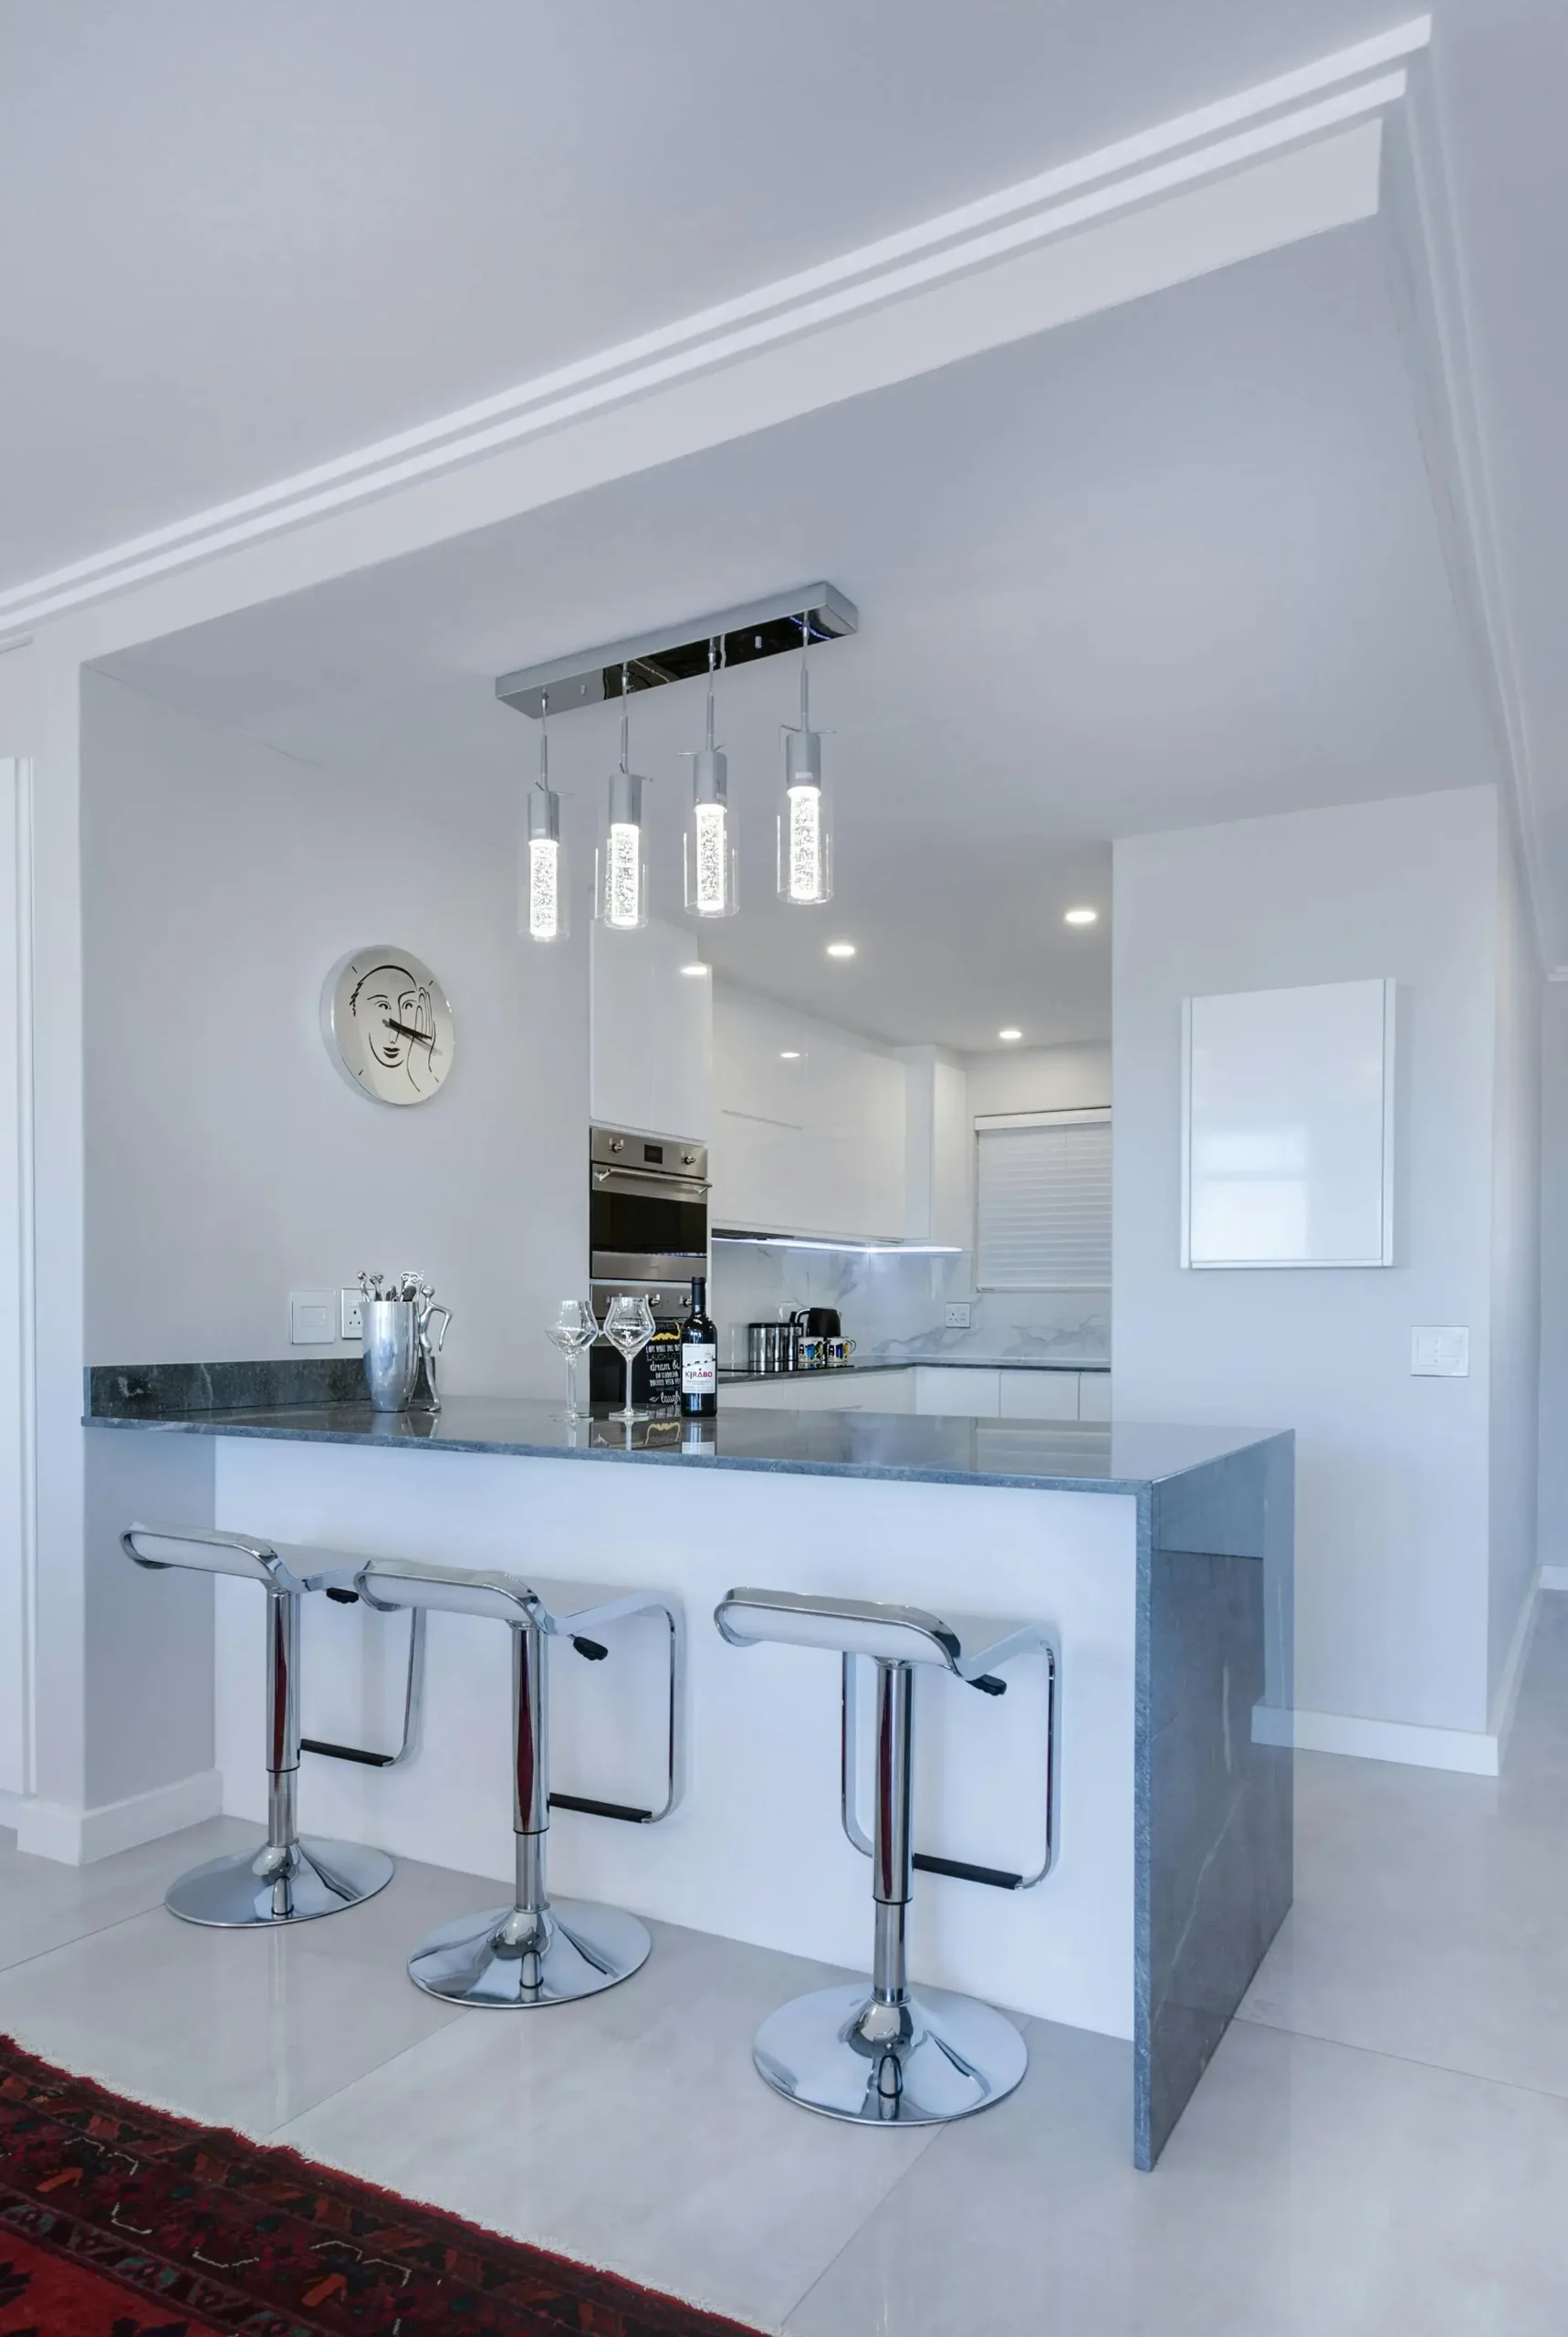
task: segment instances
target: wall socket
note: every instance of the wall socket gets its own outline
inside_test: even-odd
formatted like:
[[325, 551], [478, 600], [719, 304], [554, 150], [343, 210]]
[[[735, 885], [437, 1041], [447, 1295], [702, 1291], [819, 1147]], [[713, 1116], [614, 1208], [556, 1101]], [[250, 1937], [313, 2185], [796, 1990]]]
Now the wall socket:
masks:
[[358, 1289], [341, 1288], [339, 1294], [339, 1337], [343, 1340], [361, 1341], [363, 1336], [362, 1294]]
[[971, 1307], [968, 1302], [948, 1302], [945, 1308], [945, 1328], [966, 1329], [971, 1327]]

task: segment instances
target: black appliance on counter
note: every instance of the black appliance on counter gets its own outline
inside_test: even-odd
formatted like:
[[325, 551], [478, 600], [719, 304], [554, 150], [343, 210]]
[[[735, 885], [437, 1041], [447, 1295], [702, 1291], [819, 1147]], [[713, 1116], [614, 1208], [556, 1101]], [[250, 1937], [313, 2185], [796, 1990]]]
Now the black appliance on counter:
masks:
[[[708, 1207], [707, 1148], [701, 1143], [596, 1127], [590, 1130], [590, 1234], [591, 1299], [601, 1322], [612, 1297], [624, 1293], [647, 1298], [658, 1326], [654, 1339], [634, 1360], [632, 1398], [636, 1405], [678, 1406], [680, 1394], [680, 1325], [689, 1310], [691, 1280], [708, 1275]], [[621, 1356], [601, 1340], [590, 1350], [590, 1394], [592, 1401], [622, 1402], [625, 1374]]]

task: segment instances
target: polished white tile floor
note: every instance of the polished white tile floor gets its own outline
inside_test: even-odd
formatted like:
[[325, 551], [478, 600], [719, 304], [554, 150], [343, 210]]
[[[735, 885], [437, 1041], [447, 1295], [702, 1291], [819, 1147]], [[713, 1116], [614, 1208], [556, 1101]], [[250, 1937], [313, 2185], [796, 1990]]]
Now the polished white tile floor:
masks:
[[1563, 2337], [1568, 2311], [1568, 1595], [1544, 1595], [1505, 1776], [1498, 1781], [1301, 1755], [1297, 1905], [1155, 2175], [1130, 2168], [1129, 2049], [1084, 2033], [1029, 2022], [1032, 2069], [1019, 2094], [988, 2114], [933, 2135], [851, 2132], [779, 2101], [751, 2072], [748, 2039], [768, 2009], [826, 1975], [799, 1960], [663, 1926], [643, 1973], [602, 1998], [536, 2016], [454, 2012], [414, 1991], [402, 1967], [413, 1940], [447, 1914], [494, 1902], [495, 1884], [408, 1864], [376, 1902], [282, 1939], [239, 1938], [180, 1926], [160, 1906], [172, 1874], [255, 1830], [227, 1820], [78, 1871], [0, 1850], [0, 2026], [36, 2049], [133, 2095], [283, 2142], [383, 2184], [791, 2337]]

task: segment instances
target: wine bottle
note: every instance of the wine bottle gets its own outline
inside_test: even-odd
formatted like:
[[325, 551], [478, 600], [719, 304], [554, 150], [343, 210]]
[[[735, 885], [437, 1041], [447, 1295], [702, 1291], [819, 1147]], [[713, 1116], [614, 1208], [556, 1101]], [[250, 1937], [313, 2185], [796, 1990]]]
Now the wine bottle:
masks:
[[706, 1283], [701, 1277], [693, 1280], [691, 1311], [681, 1333], [681, 1409], [688, 1416], [711, 1416], [716, 1413], [716, 1328], [706, 1312]]

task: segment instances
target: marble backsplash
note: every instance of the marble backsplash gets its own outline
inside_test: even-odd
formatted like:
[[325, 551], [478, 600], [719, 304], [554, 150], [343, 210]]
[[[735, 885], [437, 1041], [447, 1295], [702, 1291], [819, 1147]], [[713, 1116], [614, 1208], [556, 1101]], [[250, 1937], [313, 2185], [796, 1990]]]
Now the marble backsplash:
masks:
[[[841, 1315], [844, 1333], [858, 1343], [858, 1359], [942, 1356], [1098, 1363], [1110, 1361], [1110, 1289], [977, 1293], [972, 1284], [973, 1260], [968, 1252], [932, 1254], [775, 1248], [749, 1243], [715, 1243], [709, 1305], [719, 1332], [719, 1359], [724, 1368], [745, 1367], [747, 1325], [810, 1305], [834, 1306]], [[971, 1322], [967, 1329], [946, 1328], [944, 1311], [950, 1301], [967, 1301]]]

